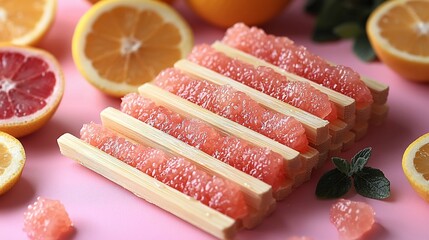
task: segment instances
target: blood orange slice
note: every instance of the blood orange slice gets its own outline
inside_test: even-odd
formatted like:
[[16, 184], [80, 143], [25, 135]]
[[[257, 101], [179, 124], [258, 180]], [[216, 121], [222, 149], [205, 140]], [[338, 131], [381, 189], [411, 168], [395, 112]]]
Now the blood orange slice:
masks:
[[320, 57], [312, 53], [302, 46], [296, 44], [291, 40], [286, 37], [278, 37], [266, 34], [263, 30], [255, 27], [250, 28], [243, 24], [239, 23], [228, 29], [222, 41], [226, 44], [262, 59], [287, 71], [308, 79], [355, 99], [357, 108], [364, 108], [373, 102], [372, 96], [370, 90], [360, 78], [360, 75], [348, 67], [340, 65], [333, 65]]
[[132, 166], [162, 182], [216, 210], [233, 218], [238, 219], [244, 217], [248, 214], [248, 209], [243, 195], [238, 186], [224, 179], [209, 174], [197, 168], [192, 162], [180, 157], [171, 156], [161, 150], [134, 143], [118, 135], [114, 132], [100, 125], [92, 123], [84, 125], [81, 131], [81, 139], [96, 147], [114, 157]]
[[168, 91], [200, 106], [207, 109], [212, 112], [229, 119], [246, 127], [277, 141], [298, 151], [305, 152], [308, 146], [308, 141], [305, 134], [305, 130], [300, 122], [293, 118], [264, 108], [251, 98], [244, 93], [236, 90], [228, 85], [219, 86], [204, 80], [191, 77], [176, 69], [170, 68], [161, 72], [154, 81], [155, 84]]
[[43, 126], [52, 116], [56, 110], [62, 98], [64, 90], [64, 81], [62, 72], [58, 63], [54, 57], [45, 51], [33, 48], [23, 47], [0, 46], [0, 73], [0, 130], [8, 133], [16, 137], [20, 137], [31, 133]]
[[275, 191], [284, 182], [285, 176], [282, 156], [266, 148], [255, 146], [246, 141], [233, 136], [228, 136], [217, 129], [200, 120], [186, 118], [162, 106], [157, 105], [153, 101], [135, 93], [127, 94], [122, 100], [121, 111], [126, 113], [160, 130], [165, 132], [190, 145], [195, 147], [212, 156], [242, 171], [271, 185]]
[[336, 119], [336, 109], [329, 100], [327, 95], [314, 88], [308, 83], [296, 81], [289, 81], [286, 76], [281, 75], [270, 68], [261, 66], [256, 68], [252, 65], [248, 64], [236, 59], [231, 58], [220, 52], [205, 44], [201, 44], [194, 47], [188, 58], [189, 60], [246, 85], [282, 101], [296, 107], [308, 112], [323, 119], [333, 120]]

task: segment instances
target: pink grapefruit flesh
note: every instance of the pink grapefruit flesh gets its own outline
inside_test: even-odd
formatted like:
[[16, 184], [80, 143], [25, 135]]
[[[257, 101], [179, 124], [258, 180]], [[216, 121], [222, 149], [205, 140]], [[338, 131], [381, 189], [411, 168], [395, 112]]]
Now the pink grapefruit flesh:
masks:
[[228, 85], [216, 85], [204, 80], [191, 77], [176, 69], [170, 68], [161, 72], [154, 80], [154, 84], [172, 93], [211, 111], [212, 112], [229, 119], [244, 126], [294, 149], [301, 152], [305, 152], [308, 147], [308, 141], [305, 134], [305, 130], [300, 122], [293, 118], [264, 108], [244, 93], [236, 90]]
[[275, 153], [268, 149], [252, 145], [246, 141], [235, 137], [226, 135], [210, 125], [200, 120], [184, 117], [162, 106], [158, 105], [151, 100], [135, 93], [131, 93], [122, 98], [121, 111], [154, 127], [190, 145], [195, 147], [212, 156], [240, 170], [273, 186], [273, 189], [277, 189], [285, 180], [285, 175], [283, 163], [283, 158], [277, 153]]
[[357, 108], [364, 108], [373, 102], [371, 92], [365, 84], [360, 78], [359, 74], [348, 67], [340, 65], [333, 65], [320, 57], [312, 53], [302, 46], [296, 44], [291, 40], [286, 37], [278, 37], [266, 34], [263, 30], [255, 27], [250, 28], [240, 22], [228, 29], [222, 41], [224, 43], [266, 61], [287, 71], [308, 79], [355, 99]]
[[132, 142], [110, 130], [100, 125], [93, 123], [83, 125], [81, 132], [81, 139], [96, 147], [114, 157], [134, 167], [173, 188], [193, 198], [214, 209], [235, 219], [243, 218], [249, 213], [243, 195], [238, 187], [232, 183], [216, 176], [210, 175], [199, 169], [191, 162], [183, 158], [169, 155], [163, 151]]
[[36, 202], [28, 206], [28, 208], [24, 214], [24, 230], [27, 234], [30, 239], [35, 240], [56, 240], [66, 236], [73, 230], [72, 223], [62, 203], [56, 200], [47, 199], [42, 197], [38, 197]]
[[366, 203], [362, 202], [353, 201], [344, 199], [341, 199], [334, 204], [333, 204], [330, 210], [330, 220], [334, 225], [336, 227], [341, 239], [344, 240], [350, 240], [359, 239], [367, 232], [372, 228], [375, 221], [374, 217], [375, 215], [374, 211], [371, 206]]
[[308, 83], [296, 81], [289, 81], [287, 77], [274, 71], [272, 68], [261, 66], [257, 67], [229, 57], [224, 54], [205, 44], [201, 44], [194, 47], [192, 51], [188, 56], [189, 60], [239, 82], [273, 97], [310, 113], [323, 119], [332, 120], [337, 118], [336, 109], [329, 100], [327, 95], [314, 88]]

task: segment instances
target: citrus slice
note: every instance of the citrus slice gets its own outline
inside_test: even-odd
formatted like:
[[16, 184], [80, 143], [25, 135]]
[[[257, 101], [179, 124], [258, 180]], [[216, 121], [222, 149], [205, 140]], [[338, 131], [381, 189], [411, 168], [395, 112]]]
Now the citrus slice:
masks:
[[408, 180], [415, 191], [424, 199], [429, 202], [429, 132], [416, 140], [409, 145], [405, 151], [403, 156], [402, 163], [402, 167], [405, 175]]
[[153, 79], [161, 70], [172, 65], [179, 59], [184, 57], [191, 50], [193, 43], [193, 34], [185, 20], [169, 5], [157, 1], [141, 0], [112, 0], [108, 1], [101, 1], [96, 4], [82, 17], [77, 26], [73, 38], [72, 50], [74, 60], [79, 70], [88, 81], [103, 92], [113, 96], [120, 97], [128, 93], [137, 91], [138, 86]]
[[429, 81], [429, 48], [426, 47], [429, 45], [429, 1], [425, 0], [402, 0], [398, 1], [387, 1], [379, 6], [369, 17], [366, 28], [370, 42], [380, 60], [399, 74], [407, 79], [417, 81]]
[[238, 22], [242, 22], [248, 25], [260, 25], [270, 20], [279, 14], [288, 4], [291, 0], [272, 0], [268, 1], [254, 0], [207, 0], [203, 1], [199, 0], [187, 0], [188, 4], [195, 13], [208, 22], [216, 26], [225, 28], [229, 27]]
[[8, 134], [0, 131], [0, 192], [0, 196], [9, 190], [16, 184], [20, 177], [25, 163], [26, 158], [24, 149], [22, 145], [19, 140]]
[[1, 33], [0, 38], [0, 43], [10, 43], [18, 45], [34, 45], [42, 38], [49, 29], [53, 22], [56, 11], [57, 0], [32, 0], [31, 3], [27, 0], [16, 0], [12, 1], [1, 1], [0, 8], [0, 29]]
[[62, 72], [58, 63], [54, 57], [46, 51], [27, 47], [0, 46], [0, 85], [0, 130], [8, 133], [16, 137], [20, 137], [31, 133], [43, 126], [49, 120], [56, 110], [62, 98], [64, 90], [64, 81]]

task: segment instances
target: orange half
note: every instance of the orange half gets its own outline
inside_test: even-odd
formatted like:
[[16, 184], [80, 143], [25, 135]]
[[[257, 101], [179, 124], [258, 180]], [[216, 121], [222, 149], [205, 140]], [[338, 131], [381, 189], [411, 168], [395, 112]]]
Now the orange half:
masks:
[[30, 0], [32, 1], [24, 0], [0, 0], [0, 43], [10, 43], [18, 45], [34, 45], [42, 38], [49, 29], [54, 19], [56, 10], [57, 0]]
[[387, 1], [379, 6], [370, 16], [367, 22], [367, 31], [369, 39], [378, 57], [387, 65], [399, 74], [408, 79], [418, 81], [429, 81], [429, 1], [425, 0], [397, 0], [395, 1]]
[[101, 1], [94, 5], [80, 20], [74, 33], [72, 47], [74, 61], [82, 75], [93, 85], [102, 91], [113, 96], [120, 97], [131, 92], [136, 92], [140, 85], [151, 80], [162, 70], [173, 65], [178, 60], [186, 56], [193, 46], [193, 35], [187, 23], [172, 7], [162, 2], [146, 0], [112, 0], [108, 1]]

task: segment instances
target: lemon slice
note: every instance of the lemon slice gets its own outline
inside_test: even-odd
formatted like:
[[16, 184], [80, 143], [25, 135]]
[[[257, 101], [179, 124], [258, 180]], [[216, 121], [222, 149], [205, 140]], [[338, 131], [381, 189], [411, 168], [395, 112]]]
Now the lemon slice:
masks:
[[0, 191], [0, 195], [2, 195], [13, 187], [19, 179], [21, 175], [25, 162], [26, 158], [24, 149], [22, 145], [19, 140], [8, 134], [0, 131]]
[[408, 180], [415, 191], [424, 199], [429, 202], [429, 132], [416, 140], [409, 145], [405, 151], [403, 156], [402, 163], [402, 167], [405, 175]]
[[141, 0], [111, 0], [109, 1], [101, 1], [94, 5], [80, 20], [75, 30], [72, 45], [73, 58], [81, 74], [93, 85], [105, 93], [113, 96], [120, 97], [131, 92], [136, 92], [140, 85], [151, 80], [162, 70], [173, 65], [178, 60], [186, 56], [190, 51], [193, 45], [193, 33], [184, 19], [170, 6], [159, 1]]

